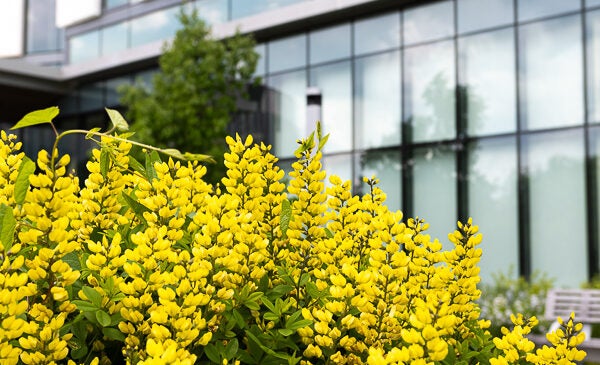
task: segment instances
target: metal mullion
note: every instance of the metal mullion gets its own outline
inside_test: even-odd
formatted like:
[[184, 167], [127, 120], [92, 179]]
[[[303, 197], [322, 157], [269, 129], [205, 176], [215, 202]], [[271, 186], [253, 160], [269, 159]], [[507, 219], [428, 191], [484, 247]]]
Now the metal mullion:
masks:
[[468, 186], [467, 182], [468, 164], [465, 140], [467, 123], [466, 118], [466, 113], [467, 97], [466, 90], [461, 88], [459, 75], [460, 69], [459, 64], [458, 19], [458, 6], [457, 1], [454, 1], [454, 46], [455, 90], [455, 127], [456, 149], [455, 153], [456, 185], [456, 217], [458, 221], [466, 222], [468, 215]]
[[400, 30], [400, 45], [401, 87], [402, 116], [401, 114], [401, 164], [402, 168], [401, 172], [402, 190], [401, 194], [402, 198], [402, 210], [406, 218], [413, 216], [414, 210], [413, 167], [414, 163], [413, 158], [413, 146], [411, 146], [412, 134], [412, 129], [410, 124], [406, 122], [407, 113], [406, 109], [406, 90], [405, 88], [406, 72], [404, 37], [403, 27], [404, 25], [404, 12], [399, 13], [401, 23]]

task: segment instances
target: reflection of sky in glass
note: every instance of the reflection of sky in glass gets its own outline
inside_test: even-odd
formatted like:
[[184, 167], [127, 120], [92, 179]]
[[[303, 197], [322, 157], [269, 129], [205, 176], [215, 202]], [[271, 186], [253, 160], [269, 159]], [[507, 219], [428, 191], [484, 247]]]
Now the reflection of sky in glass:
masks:
[[579, 0], [518, 0], [518, 13], [519, 21], [524, 21], [553, 15], [561, 13], [580, 9], [581, 1]]
[[[526, 152], [529, 178], [530, 229], [532, 268], [552, 274], [557, 280], [557, 286], [584, 282], [587, 277], [586, 258], [587, 254], [586, 215], [586, 205], [584, 175], [584, 147], [583, 134], [581, 130], [538, 134], [528, 136], [524, 139]], [[579, 263], [576, 265], [565, 265], [565, 263]]]
[[[312, 68], [310, 72], [310, 86], [316, 86], [321, 90], [322, 96], [322, 122], [324, 134], [332, 133], [324, 149], [326, 152], [349, 151], [352, 147], [352, 84], [349, 61], [345, 61], [338, 63]], [[314, 124], [309, 123], [311, 130]]]
[[589, 12], [587, 19], [587, 46], [588, 68], [588, 80], [589, 120], [592, 122], [600, 122], [600, 10], [597, 11]]
[[449, 1], [446, 1], [409, 9], [404, 12], [403, 22], [404, 30], [404, 40], [405, 44], [411, 44], [433, 40], [445, 37], [452, 36], [454, 31], [453, 2]]
[[455, 74], [453, 41], [441, 42], [428, 45], [409, 48], [405, 50], [405, 59], [406, 69], [404, 74], [405, 80], [405, 106], [407, 117], [413, 124], [413, 141], [427, 141], [455, 137], [455, 90], [454, 86]]
[[581, 124], [583, 120], [583, 97], [581, 27], [579, 15], [566, 17], [523, 26], [520, 33], [520, 58], [519, 63], [521, 79], [521, 116], [527, 128], [532, 129]]
[[600, 6], [600, 0], [585, 0], [585, 3], [587, 7], [598, 6]]
[[342, 24], [342, 25], [331, 27], [309, 33], [309, 42], [310, 48], [309, 52], [310, 58], [310, 65], [314, 64], [339, 59], [350, 57], [351, 48], [350, 35], [350, 24]]
[[452, 151], [445, 149], [433, 149], [429, 148], [415, 152], [413, 172], [414, 215], [425, 219], [430, 225], [428, 232], [432, 238], [437, 238], [444, 244], [444, 248], [448, 250], [451, 246], [447, 239], [447, 234], [456, 230], [456, 200], [455, 155]]
[[517, 164], [516, 141], [514, 137], [499, 138], [484, 140], [469, 145], [468, 152], [468, 213], [480, 227], [484, 238], [481, 246], [483, 253], [480, 265], [482, 280], [489, 281], [492, 274], [500, 271], [505, 272], [508, 265], [518, 262], [517, 183]]
[[473, 31], [489, 28], [512, 23], [514, 14], [513, 7], [513, 0], [457, 0], [458, 29], [459, 33], [463, 33]]
[[275, 9], [308, 0], [232, 0], [232, 18], [236, 19], [241, 17], [253, 15], [258, 13]]
[[273, 130], [274, 134], [274, 154], [282, 157], [291, 156], [297, 147], [296, 140], [305, 136], [306, 116], [305, 94], [306, 90], [306, 71], [295, 72], [273, 76], [268, 79], [268, 87], [273, 91], [271, 99], [271, 106], [274, 110]]
[[373, 17], [354, 22], [354, 53], [357, 55], [399, 47], [400, 45], [400, 17], [398, 12], [387, 14], [381, 16]]
[[137, 46], [152, 42], [154, 41], [163, 40], [174, 36], [179, 26], [177, 15], [179, 11], [179, 6], [164, 10], [158, 11], [142, 17], [136, 18], [131, 21], [131, 25], [132, 33], [131, 38], [132, 46]]
[[322, 159], [323, 164], [323, 168], [327, 173], [327, 178], [325, 182], [325, 187], [331, 186], [331, 183], [329, 181], [329, 177], [333, 175], [340, 177], [343, 182], [349, 180], [352, 182], [352, 156], [344, 154], [344, 155], [327, 156]]
[[398, 152], [394, 151], [392, 152], [367, 152], [362, 155], [359, 169], [357, 179], [363, 185], [362, 189], [363, 193], [369, 192], [369, 186], [362, 181], [363, 177], [371, 178], [374, 174], [379, 180], [379, 186], [387, 196], [386, 204], [391, 211], [401, 210], [401, 193], [402, 189], [401, 172], [401, 158]]
[[483, 135], [488, 134], [510, 132], [516, 130], [516, 107], [514, 41], [514, 34], [512, 28], [459, 39], [460, 82], [468, 94], [467, 117], [467, 126], [469, 135]]
[[[397, 145], [401, 142], [400, 128], [401, 124], [400, 69], [400, 52], [392, 52], [358, 59], [355, 64], [355, 109], [356, 139], [359, 146], [364, 148]], [[386, 80], [386, 87], [382, 87], [382, 80]]]
[[269, 60], [268, 65], [270, 73], [281, 71], [287, 69], [297, 68], [306, 65], [306, 35], [302, 34], [300, 35], [288, 37], [270, 42], [268, 46], [269, 48], [268, 56]]
[[102, 55], [106, 55], [120, 51], [126, 49], [128, 46], [128, 22], [123, 22], [113, 26], [107, 27], [102, 29], [102, 52], [101, 50]]
[[99, 31], [94, 31], [92, 32], [86, 33], [70, 38], [69, 43], [69, 54], [70, 62], [75, 63], [93, 59], [99, 57]]
[[198, 13], [199, 17], [208, 23], [212, 25], [225, 22], [227, 21], [228, 13], [228, 7], [227, 0], [202, 0], [194, 2]]

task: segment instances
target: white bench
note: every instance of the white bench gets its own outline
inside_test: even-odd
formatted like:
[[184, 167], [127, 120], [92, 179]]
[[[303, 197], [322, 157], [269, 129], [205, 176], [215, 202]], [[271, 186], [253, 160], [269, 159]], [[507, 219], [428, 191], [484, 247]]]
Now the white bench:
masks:
[[[554, 321], [549, 331], [551, 332], [560, 326], [556, 320], [560, 316], [563, 320], [567, 320], [573, 311], [575, 314], [575, 322], [584, 324], [583, 330], [586, 334], [586, 339], [582, 344], [578, 346], [578, 349], [586, 351], [587, 355], [585, 361], [596, 362], [600, 362], [600, 338], [591, 338], [591, 324], [600, 324], [600, 289], [550, 289], [547, 294], [545, 308], [544, 319]], [[550, 344], [544, 335], [530, 335], [530, 339], [538, 345]]]

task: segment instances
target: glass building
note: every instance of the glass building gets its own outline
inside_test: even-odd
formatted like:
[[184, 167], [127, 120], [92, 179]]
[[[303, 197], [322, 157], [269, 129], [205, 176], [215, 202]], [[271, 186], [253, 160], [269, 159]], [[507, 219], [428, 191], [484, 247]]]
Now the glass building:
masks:
[[[482, 279], [513, 266], [518, 274], [528, 276], [537, 270], [550, 274], [559, 285], [575, 287], [600, 273], [600, 176], [600, 0], [454, 0], [432, 1], [376, 0], [202, 0], [182, 2], [174, 0], [89, 0], [73, 15], [68, 0], [22, 0], [4, 13], [21, 23], [0, 22], [20, 38], [0, 48], [0, 91], [6, 112], [0, 119], [0, 126], [6, 127], [35, 107], [61, 106], [60, 128], [97, 126], [104, 123], [103, 107], [120, 107], [116, 88], [137, 78], [148, 79], [156, 70], [162, 44], [173, 36], [178, 26], [176, 17], [180, 7], [196, 7], [218, 37], [228, 37], [239, 27], [243, 32], [255, 34], [261, 59], [257, 71], [263, 86], [252, 91], [252, 98], [232, 123], [232, 131], [250, 132], [272, 145], [284, 168], [292, 161], [297, 139], [313, 130], [315, 121], [307, 121], [306, 89], [317, 88], [321, 93], [324, 132], [331, 133], [324, 155], [325, 169], [353, 182], [355, 193], [363, 192], [362, 176], [378, 175], [392, 209], [401, 209], [406, 216], [420, 216], [431, 222], [431, 235], [450, 247], [445, 235], [460, 221], [472, 215], [483, 233]], [[51, 142], [51, 132], [41, 128], [24, 130], [22, 137], [30, 145], [45, 146]], [[68, 146], [76, 156], [84, 156], [88, 147], [79, 141]]]

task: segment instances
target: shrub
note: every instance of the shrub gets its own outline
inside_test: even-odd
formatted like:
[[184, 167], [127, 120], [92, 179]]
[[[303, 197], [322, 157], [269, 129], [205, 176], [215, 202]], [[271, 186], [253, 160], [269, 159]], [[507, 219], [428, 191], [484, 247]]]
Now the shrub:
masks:
[[[548, 290], [552, 288], [554, 281], [544, 274], [540, 272], [535, 272], [528, 281], [522, 277], [514, 278], [512, 266], [506, 273], [500, 272], [493, 274], [491, 283], [481, 285], [481, 289], [482, 295], [478, 302], [481, 309], [481, 317], [491, 321], [490, 332], [494, 335], [500, 335], [502, 327], [507, 327], [511, 325], [510, 319], [510, 315], [517, 313], [523, 314], [526, 318], [543, 316], [545, 311], [545, 301]], [[537, 333], [546, 333], [550, 325], [547, 321], [543, 321], [533, 330]]]
[[[97, 139], [101, 147], [93, 151], [84, 188], [80, 189], [77, 177], [67, 172], [69, 157], [56, 150], [40, 151], [35, 165], [20, 152], [21, 144], [2, 130], [0, 137], [0, 235], [2, 262], [0, 269], [0, 359], [3, 364], [110, 363], [118, 352], [128, 364], [242, 363], [247, 364], [368, 364], [567, 363], [584, 358], [585, 353], [575, 348], [584, 338], [571, 316], [558, 332], [549, 337], [554, 346], [536, 350], [526, 336], [538, 320], [512, 315], [513, 330], [503, 329], [503, 337], [493, 338], [486, 330], [490, 322], [480, 319], [477, 290], [481, 236], [470, 220], [448, 236], [455, 248], [443, 252], [441, 243], [426, 234], [427, 224], [421, 219], [402, 220], [402, 213], [389, 211], [375, 178], [365, 179], [371, 191], [362, 197], [351, 195], [350, 183], [332, 175], [326, 187], [326, 174], [321, 165], [321, 149], [326, 139], [318, 131], [300, 144], [287, 190], [281, 179], [285, 177], [268, 145], [253, 145], [252, 138], [226, 138], [231, 152], [224, 154], [227, 176], [215, 187], [202, 181], [207, 168], [194, 161], [161, 160], [156, 151], [148, 153], [144, 166], [128, 156], [131, 144], [124, 135], [87, 131], [87, 138]], [[16, 127], [52, 121], [57, 109], [28, 115]], [[127, 126], [117, 112], [108, 112], [119, 131]], [[171, 156], [186, 157], [177, 151], [167, 150]]]

